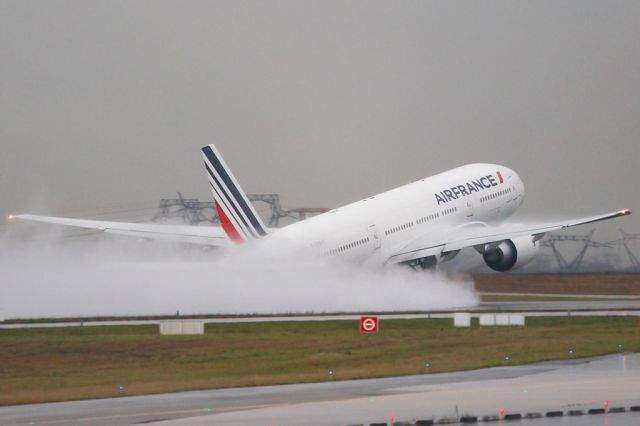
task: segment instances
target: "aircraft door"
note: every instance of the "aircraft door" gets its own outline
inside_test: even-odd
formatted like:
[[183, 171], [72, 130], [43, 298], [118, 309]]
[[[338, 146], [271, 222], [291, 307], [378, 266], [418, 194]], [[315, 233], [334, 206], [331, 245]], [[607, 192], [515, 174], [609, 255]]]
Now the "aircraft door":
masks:
[[380, 248], [381, 246], [381, 240], [379, 237], [375, 223], [374, 225], [369, 226], [367, 230], [368, 236], [370, 240], [373, 244], [373, 249], [376, 250]]
[[474, 213], [472, 201], [471, 200], [467, 200], [466, 203], [466, 216], [469, 217], [473, 217]]

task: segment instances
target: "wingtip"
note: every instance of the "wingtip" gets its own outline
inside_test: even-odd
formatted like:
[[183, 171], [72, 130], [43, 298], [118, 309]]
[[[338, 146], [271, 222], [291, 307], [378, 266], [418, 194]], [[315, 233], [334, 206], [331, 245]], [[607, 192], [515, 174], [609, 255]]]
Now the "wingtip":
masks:
[[31, 215], [27, 214], [23, 214], [11, 213], [10, 214], [6, 216], [6, 218], [7, 222], [11, 222], [16, 220], [17, 219], [24, 219], [29, 217]]
[[630, 209], [624, 209], [620, 211], [619, 214], [621, 216], [631, 215], [632, 213]]
[[17, 219], [24, 219], [28, 220], [34, 217], [34, 215], [26, 213], [22, 213], [18, 214], [16, 213], [12, 213], [6, 216], [8, 222], [9, 221], [14, 221]]

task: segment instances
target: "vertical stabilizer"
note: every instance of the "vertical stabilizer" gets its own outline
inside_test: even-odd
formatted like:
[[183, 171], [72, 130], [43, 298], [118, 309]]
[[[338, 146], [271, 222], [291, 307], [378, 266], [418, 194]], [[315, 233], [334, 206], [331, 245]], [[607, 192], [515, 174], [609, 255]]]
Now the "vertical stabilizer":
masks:
[[212, 190], [221, 225], [229, 238], [235, 242], [241, 242], [260, 238], [267, 235], [267, 230], [251, 203], [214, 145], [209, 145], [201, 149], [208, 177]]

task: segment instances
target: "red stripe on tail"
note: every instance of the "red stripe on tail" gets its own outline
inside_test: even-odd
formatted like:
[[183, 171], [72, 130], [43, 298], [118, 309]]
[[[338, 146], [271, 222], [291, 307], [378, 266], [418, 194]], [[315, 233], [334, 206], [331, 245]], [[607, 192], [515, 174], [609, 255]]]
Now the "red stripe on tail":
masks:
[[214, 200], [221, 225], [223, 229], [230, 239], [235, 242], [240, 243], [244, 241], [228, 217], [220, 206], [217, 201]]
[[500, 172], [501, 171], [498, 171], [496, 172], [499, 180], [499, 182], [501, 185], [504, 181], [502, 176]]

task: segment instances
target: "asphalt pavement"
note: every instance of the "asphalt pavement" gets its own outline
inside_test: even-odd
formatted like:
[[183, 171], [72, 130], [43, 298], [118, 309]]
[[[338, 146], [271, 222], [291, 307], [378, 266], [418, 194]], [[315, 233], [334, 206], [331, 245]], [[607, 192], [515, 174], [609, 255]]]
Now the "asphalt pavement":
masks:
[[[504, 408], [506, 414], [536, 412], [580, 410], [586, 413], [588, 409], [601, 407], [604, 400], [609, 402], [611, 407], [628, 407], [640, 405], [640, 354], [618, 354], [592, 359], [556, 361], [520, 366], [509, 366], [454, 373], [430, 374], [379, 379], [339, 381], [339, 370], [332, 378], [320, 383], [239, 388], [69, 402], [17, 406], [0, 408], [0, 425], [123, 425], [140, 424], [245, 426], [250, 425], [328, 425], [366, 424], [387, 421], [391, 415], [398, 421], [450, 418], [463, 415], [498, 415], [500, 408]], [[613, 423], [613, 415], [607, 415], [609, 425], [624, 424], [639, 424], [637, 412], [616, 415], [634, 423]], [[536, 419], [534, 425], [556, 424], [557, 419]], [[586, 420], [592, 417], [585, 414], [582, 418]]]

